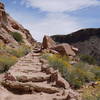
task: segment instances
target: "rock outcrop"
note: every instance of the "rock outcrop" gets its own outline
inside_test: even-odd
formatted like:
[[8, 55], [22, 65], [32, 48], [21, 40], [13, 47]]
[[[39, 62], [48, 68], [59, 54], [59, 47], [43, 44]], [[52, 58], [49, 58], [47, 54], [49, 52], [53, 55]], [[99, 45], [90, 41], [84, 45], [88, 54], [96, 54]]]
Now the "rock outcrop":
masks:
[[[6, 88], [4, 89], [3, 87], [1, 88], [0, 89], [2, 89], [2, 92], [0, 92], [0, 100], [6, 100], [7, 97], [7, 100], [16, 100], [20, 99], [27, 100], [62, 100], [80, 100], [80, 98], [79, 94], [75, 91], [73, 91], [70, 87], [69, 83], [61, 77], [60, 73], [52, 68], [48, 66], [48, 61], [42, 58], [41, 57], [40, 53], [31, 53], [26, 56], [20, 59], [15, 65], [11, 67], [9, 71], [6, 73], [5, 74], [2, 79], [2, 85]], [[4, 94], [6, 95], [1, 95]]]
[[48, 36], [44, 36], [42, 44], [42, 49], [49, 49], [55, 46], [57, 44], [52, 40], [53, 39]]
[[4, 4], [0, 2], [0, 42], [2, 42], [8, 45], [17, 45], [18, 47], [18, 42], [14, 39], [10, 33], [13, 32], [17, 32], [21, 34], [23, 39], [23, 41], [25, 44], [30, 46], [34, 41], [35, 43], [35, 41], [32, 37], [30, 33], [30, 32], [17, 22], [11, 17], [10, 16], [10, 15], [6, 13], [5, 9]]
[[100, 49], [100, 42], [99, 44], [100, 40], [100, 28], [91, 28], [89, 29], [83, 29], [72, 33], [67, 35], [58, 35], [52, 36], [52, 38], [55, 42], [60, 43], [69, 43], [69, 44], [74, 46], [78, 48], [79, 50], [78, 54], [79, 52], [79, 54], [92, 56], [96, 59], [98, 64], [100, 64], [100, 60], [99, 62], [100, 56], [100, 51], [99, 53]]
[[59, 54], [63, 56], [64, 56], [64, 55], [73, 57], [76, 56], [76, 52], [78, 52], [78, 49], [73, 46], [72, 46], [67, 43], [60, 44], [56, 44], [54, 40], [52, 40], [52, 38], [48, 36], [44, 36], [41, 49], [42, 50], [55, 54]]
[[66, 43], [62, 43], [64, 44], [59, 44], [52, 48], [54, 50], [58, 52], [62, 55], [73, 56], [74, 57], [76, 55], [74, 51], [72, 49], [70, 45]]

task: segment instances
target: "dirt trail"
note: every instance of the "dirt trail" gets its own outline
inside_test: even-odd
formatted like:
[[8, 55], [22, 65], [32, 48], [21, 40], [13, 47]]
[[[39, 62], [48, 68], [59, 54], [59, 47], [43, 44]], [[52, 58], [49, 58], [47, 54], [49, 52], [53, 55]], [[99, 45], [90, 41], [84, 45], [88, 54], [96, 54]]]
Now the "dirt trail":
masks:
[[79, 100], [78, 97], [79, 97], [78, 93], [74, 92], [70, 87], [67, 81], [66, 81], [60, 76], [59, 72], [56, 71], [51, 68], [49, 68], [48, 62], [45, 60], [41, 58], [41, 54], [40, 53], [36, 53], [32, 52], [30, 53], [24, 57], [23, 57], [13, 66], [10, 69], [4, 76], [2, 82], [2, 83], [5, 88], [1, 87], [0, 90], [0, 100], [19, 100], [17, 99], [24, 100]]

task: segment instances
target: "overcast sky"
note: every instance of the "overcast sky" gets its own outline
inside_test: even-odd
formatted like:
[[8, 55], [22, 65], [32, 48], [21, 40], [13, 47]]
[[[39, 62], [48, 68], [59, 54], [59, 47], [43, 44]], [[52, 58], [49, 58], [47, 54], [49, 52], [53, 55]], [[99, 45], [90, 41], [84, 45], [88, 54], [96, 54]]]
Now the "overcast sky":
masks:
[[32, 35], [36, 40], [41, 41], [44, 35], [64, 34], [68, 34], [79, 29], [84, 28], [96, 28], [100, 27], [100, 0], [0, 0], [3, 1], [5, 3], [6, 7], [6, 11], [15, 19], [31, 32]]

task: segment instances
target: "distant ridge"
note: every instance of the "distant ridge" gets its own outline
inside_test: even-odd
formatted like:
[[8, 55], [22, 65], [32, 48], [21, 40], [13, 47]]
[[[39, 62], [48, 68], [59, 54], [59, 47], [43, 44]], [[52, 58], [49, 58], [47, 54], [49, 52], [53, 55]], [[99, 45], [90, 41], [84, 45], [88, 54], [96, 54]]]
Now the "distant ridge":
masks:
[[100, 36], [100, 28], [90, 28], [86, 29], [82, 29], [67, 35], [55, 35], [51, 36], [56, 42], [61, 43], [61, 42], [64, 43], [65, 42], [66, 43], [67, 42], [71, 44], [74, 43], [76, 43], [80, 41], [84, 41], [90, 38], [90, 37], [95, 35]]
[[93, 56], [99, 63], [100, 55], [100, 28], [88, 28], [86, 29], [82, 29], [80, 30], [67, 35], [58, 35], [50, 36], [54, 39], [53, 40], [59, 43], [68, 43], [72, 45], [73, 45], [79, 49], [79, 54], [83, 54]]

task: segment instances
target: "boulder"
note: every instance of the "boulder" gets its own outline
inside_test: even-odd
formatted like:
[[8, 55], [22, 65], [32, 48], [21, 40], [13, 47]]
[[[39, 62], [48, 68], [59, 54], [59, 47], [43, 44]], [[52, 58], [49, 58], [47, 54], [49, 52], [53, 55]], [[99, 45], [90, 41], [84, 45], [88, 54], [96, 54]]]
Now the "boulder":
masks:
[[5, 73], [4, 78], [6, 80], [16, 81], [15, 77], [12, 75], [10, 74], [12, 73]]
[[54, 84], [53, 85], [59, 88], [63, 88], [66, 89], [70, 88], [70, 86], [68, 82], [63, 78], [61, 77], [60, 73], [56, 71], [57, 72], [55, 72], [51, 74], [49, 82], [53, 82]]
[[19, 30], [19, 28], [18, 24], [17, 24], [13, 22], [11, 24], [13, 28], [14, 29]]
[[42, 49], [48, 49], [53, 47], [57, 44], [48, 36], [44, 36], [42, 44]]
[[73, 46], [71, 46], [72, 50], [76, 52], [80, 51], [79, 50], [79, 49]]
[[64, 44], [59, 44], [54, 47], [52, 47], [52, 49], [60, 53], [61, 55], [74, 56], [76, 55], [74, 51], [72, 49], [70, 45], [66, 43], [62, 43]]
[[56, 83], [57, 86], [60, 87], [64, 87], [62, 88], [66, 89], [70, 88], [70, 86], [68, 82], [63, 78], [61, 76], [59, 72], [58, 74], [58, 79]]

